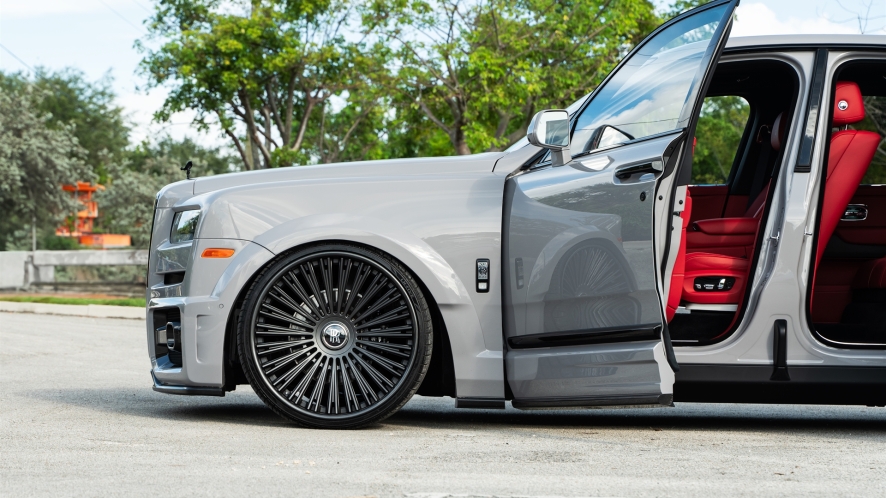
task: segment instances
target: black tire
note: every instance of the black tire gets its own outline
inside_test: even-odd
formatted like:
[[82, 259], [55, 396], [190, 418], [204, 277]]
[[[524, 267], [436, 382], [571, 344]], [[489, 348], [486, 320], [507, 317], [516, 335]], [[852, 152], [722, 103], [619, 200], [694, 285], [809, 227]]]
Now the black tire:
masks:
[[276, 413], [302, 426], [329, 429], [349, 429], [380, 422], [400, 409], [418, 389], [428, 368], [432, 352], [433, 334], [431, 316], [427, 302], [416, 280], [404, 266], [389, 256], [361, 246], [341, 243], [327, 243], [301, 248], [274, 261], [261, 271], [247, 292], [238, 325], [237, 338], [238, 354], [246, 376], [257, 395]]

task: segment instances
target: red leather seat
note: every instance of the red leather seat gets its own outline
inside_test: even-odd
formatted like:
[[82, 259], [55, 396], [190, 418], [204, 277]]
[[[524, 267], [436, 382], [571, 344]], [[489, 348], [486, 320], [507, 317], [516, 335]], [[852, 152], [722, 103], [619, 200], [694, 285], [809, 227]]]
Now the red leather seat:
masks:
[[[682, 299], [688, 303], [711, 304], [738, 304], [742, 298], [750, 269], [750, 264], [769, 190], [768, 181], [760, 193], [745, 213], [745, 217], [735, 218], [719, 218], [696, 221], [687, 236], [690, 247], [685, 259]], [[780, 150], [784, 139], [787, 122], [786, 113], [780, 113], [773, 123], [770, 138], [770, 145], [774, 151]], [[713, 278], [715, 277], [734, 279], [732, 287], [727, 290], [707, 291], [700, 288], [696, 278]]]
[[[880, 136], [873, 132], [845, 129], [834, 133], [831, 137], [818, 239], [815, 267], [817, 269], [826, 247], [849, 203], [866, 172], [880, 141]], [[865, 111], [861, 93], [857, 84], [853, 82], [838, 82], [836, 86], [833, 120], [833, 127], [847, 126], [865, 119]]]

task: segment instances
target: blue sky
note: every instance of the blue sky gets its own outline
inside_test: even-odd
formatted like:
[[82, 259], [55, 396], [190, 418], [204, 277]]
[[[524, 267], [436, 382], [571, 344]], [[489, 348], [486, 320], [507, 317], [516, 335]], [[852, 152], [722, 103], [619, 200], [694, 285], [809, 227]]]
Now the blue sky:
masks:
[[[70, 66], [81, 69], [89, 79], [98, 79], [109, 73], [114, 79], [113, 86], [118, 95], [118, 103], [125, 108], [134, 126], [133, 136], [136, 140], [164, 133], [177, 137], [190, 136], [205, 144], [227, 144], [226, 140], [216, 133], [200, 134], [189, 127], [190, 114], [183, 113], [174, 117], [171, 124], [156, 124], [151, 122], [151, 115], [162, 103], [166, 93], [163, 89], [146, 90], [138, 88], [146, 82], [135, 73], [141, 56], [132, 45], [146, 33], [142, 23], [152, 10], [152, 0], [3, 0], [0, 10], [0, 44], [20, 58], [20, 62], [0, 48], [0, 68], [4, 71], [18, 71], [41, 65], [55, 70]], [[860, 33], [858, 23], [851, 11], [861, 12], [871, 5], [871, 17], [879, 17], [870, 22], [868, 33], [886, 34], [886, 0], [776, 0], [764, 1], [744, 0], [738, 10], [738, 20], [733, 30], [733, 36], [768, 34]], [[657, 5], [668, 5], [668, 0], [654, 0]]]

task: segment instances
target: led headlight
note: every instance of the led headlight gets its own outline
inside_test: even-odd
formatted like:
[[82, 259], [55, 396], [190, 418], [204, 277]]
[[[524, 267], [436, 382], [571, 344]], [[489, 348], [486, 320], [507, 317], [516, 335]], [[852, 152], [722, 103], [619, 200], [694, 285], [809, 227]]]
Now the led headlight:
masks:
[[172, 229], [170, 236], [170, 243], [179, 243], [193, 240], [200, 214], [200, 210], [190, 210], [176, 213], [173, 220]]

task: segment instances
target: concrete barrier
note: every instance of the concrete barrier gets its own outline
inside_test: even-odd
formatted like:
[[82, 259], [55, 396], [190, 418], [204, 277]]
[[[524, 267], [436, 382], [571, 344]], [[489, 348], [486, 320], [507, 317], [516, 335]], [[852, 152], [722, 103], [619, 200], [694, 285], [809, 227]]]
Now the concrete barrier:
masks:
[[86, 305], [71, 305], [4, 301], [0, 301], [0, 311], [10, 312], [46, 314], [93, 317], [98, 318], [115, 318], [138, 319], [145, 320], [146, 310], [140, 307], [97, 305], [92, 304]]
[[35, 284], [53, 283], [55, 279], [54, 270], [55, 266], [146, 266], [148, 261], [148, 250], [63, 250], [57, 251], [39, 250], [34, 252], [28, 251], [0, 251], [0, 289], [17, 289], [28, 288]]

